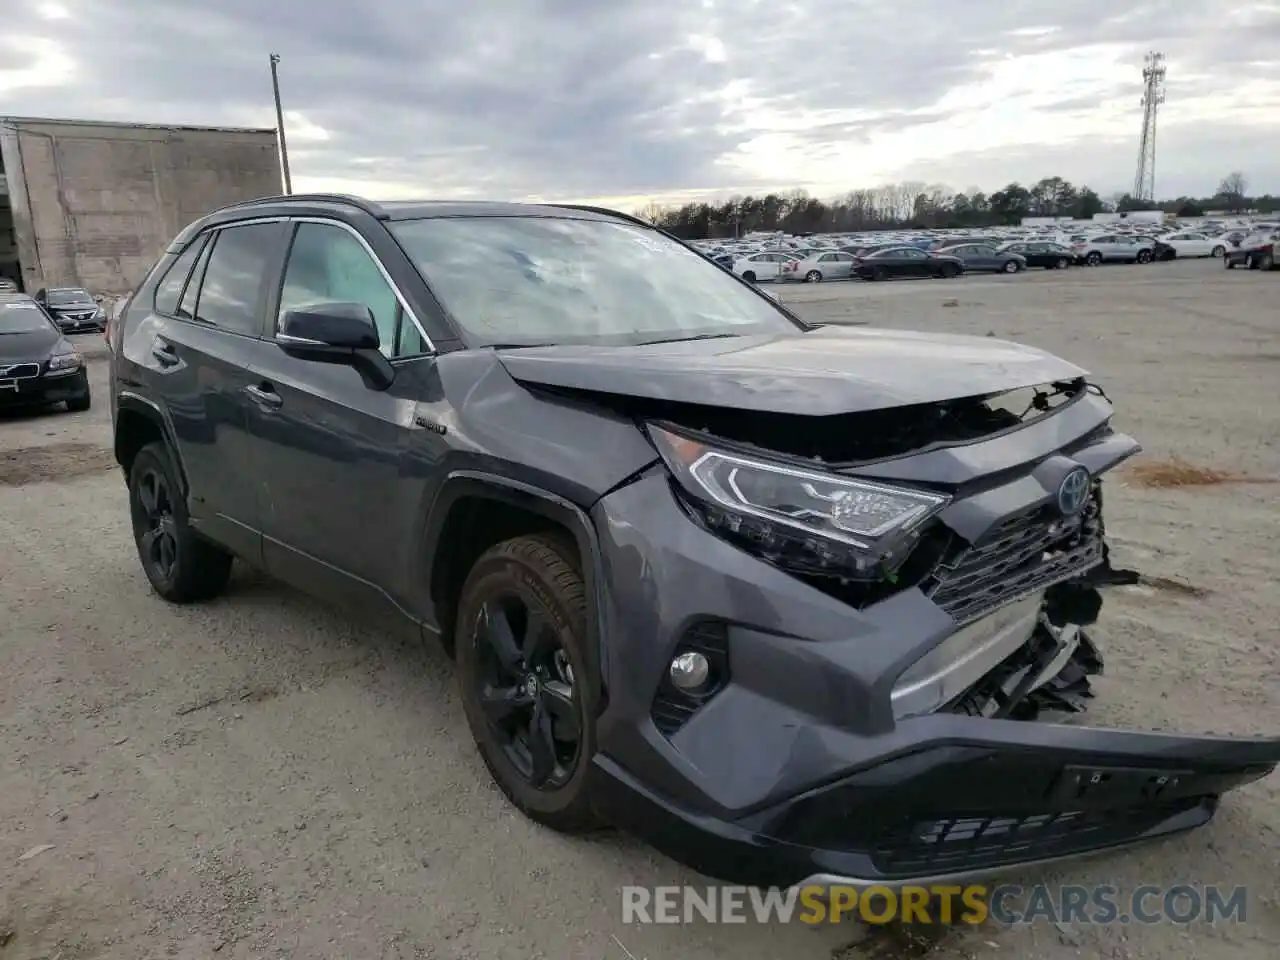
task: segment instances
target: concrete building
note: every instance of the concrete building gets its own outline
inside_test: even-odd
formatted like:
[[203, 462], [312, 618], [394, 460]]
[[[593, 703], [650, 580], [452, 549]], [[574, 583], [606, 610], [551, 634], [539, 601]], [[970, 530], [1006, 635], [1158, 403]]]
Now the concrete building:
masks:
[[81, 286], [96, 294], [119, 294], [131, 291], [181, 228], [213, 209], [235, 202], [282, 193], [277, 135], [273, 129], [214, 128], [0, 117], [0, 275], [15, 279], [28, 293], [45, 286]]

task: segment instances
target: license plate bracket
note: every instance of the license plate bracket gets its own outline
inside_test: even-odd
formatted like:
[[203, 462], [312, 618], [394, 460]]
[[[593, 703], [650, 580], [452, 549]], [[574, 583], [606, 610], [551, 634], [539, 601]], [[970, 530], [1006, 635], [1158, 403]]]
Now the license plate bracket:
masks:
[[1050, 792], [1050, 797], [1054, 802], [1068, 807], [1113, 806], [1154, 802], [1167, 792], [1173, 791], [1189, 777], [1193, 775], [1191, 771], [1154, 768], [1135, 768], [1077, 765], [1065, 766]]

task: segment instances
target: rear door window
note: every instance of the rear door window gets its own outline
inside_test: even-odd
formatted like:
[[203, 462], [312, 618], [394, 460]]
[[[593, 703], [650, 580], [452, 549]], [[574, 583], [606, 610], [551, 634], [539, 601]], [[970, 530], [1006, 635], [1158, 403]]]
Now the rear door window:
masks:
[[260, 310], [265, 275], [275, 257], [281, 233], [280, 223], [257, 223], [222, 228], [215, 238], [201, 284], [196, 307], [196, 319], [229, 332], [256, 337], [261, 331]]

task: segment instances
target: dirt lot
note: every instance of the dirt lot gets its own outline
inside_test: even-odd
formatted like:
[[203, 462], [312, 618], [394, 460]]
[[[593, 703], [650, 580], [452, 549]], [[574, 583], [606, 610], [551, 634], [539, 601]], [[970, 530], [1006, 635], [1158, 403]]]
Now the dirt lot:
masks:
[[[99, 338], [89, 337], [96, 405], [91, 412], [0, 418], [0, 658], [0, 959], [33, 958], [590, 958], [597, 960], [968, 957], [1273, 958], [1280, 954], [1280, 776], [1234, 793], [1210, 828], [1157, 846], [1009, 879], [1015, 882], [1248, 885], [1250, 893], [1244, 925], [964, 928], [928, 944], [858, 927], [639, 927], [621, 923], [620, 885], [700, 882], [628, 838], [569, 840], [533, 827], [502, 801], [473, 751], [446, 661], [274, 584], [241, 572], [228, 596], [207, 606], [175, 609], [149, 593], [128, 534], [123, 485], [107, 454], [110, 424]], [[995, 278], [787, 287], [781, 297], [811, 319], [964, 332], [1023, 340], [1065, 355], [1092, 369], [1120, 408], [1119, 425], [1143, 440], [1149, 466], [1179, 458], [1177, 469], [1127, 473], [1107, 497], [1118, 562], [1141, 570], [1149, 584], [1112, 591], [1097, 637], [1108, 657], [1092, 722], [1157, 729], [1257, 733], [1280, 729], [1279, 554], [1275, 547], [1280, 452], [1274, 414], [1280, 377], [1280, 278], [1192, 262]], [[1226, 482], [1169, 487], [1176, 479], [1224, 480], [1186, 467], [1218, 470]]]

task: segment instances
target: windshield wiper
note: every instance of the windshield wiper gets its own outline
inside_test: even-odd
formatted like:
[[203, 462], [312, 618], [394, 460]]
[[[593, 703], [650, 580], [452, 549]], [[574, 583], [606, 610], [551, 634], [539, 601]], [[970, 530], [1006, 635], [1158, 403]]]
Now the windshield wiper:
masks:
[[712, 339], [731, 338], [737, 337], [739, 334], [723, 332], [724, 333], [709, 333], [686, 336], [681, 336], [641, 342], [636, 345], [650, 345]]

